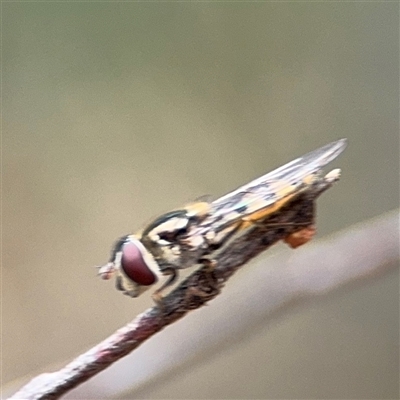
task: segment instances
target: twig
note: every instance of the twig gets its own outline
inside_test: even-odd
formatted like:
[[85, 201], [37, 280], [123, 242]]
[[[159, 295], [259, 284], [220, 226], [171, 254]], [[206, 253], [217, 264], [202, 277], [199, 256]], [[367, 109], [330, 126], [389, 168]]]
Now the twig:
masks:
[[276, 242], [285, 238], [290, 234], [303, 228], [314, 224], [315, 210], [315, 199], [332, 185], [332, 181], [321, 179], [314, 184], [307, 192], [303, 192], [278, 213], [267, 219], [234, 241], [230, 247], [219, 255], [217, 259], [217, 266], [211, 273], [205, 268], [201, 268], [191, 275], [163, 300], [164, 307], [160, 309], [155, 307], [149, 309], [105, 340], [77, 358], [57, 372], [42, 374], [35, 378], [13, 395], [10, 399], [56, 399], [75, 387], [101, 371], [131, 352], [146, 340], [165, 327], [181, 318], [190, 311], [198, 308], [217, 296], [227, 280], [243, 265]]
[[[266, 253], [240, 273], [240, 277], [229, 283], [229, 288], [208, 307], [170, 327], [161, 335], [156, 335], [148, 346], [144, 346], [109, 369], [67, 394], [67, 399], [122, 398], [152, 398], [153, 393], [161, 393], [164, 386], [169, 386], [179, 377], [184, 380], [186, 375], [198, 370], [200, 365], [247, 342], [257, 331], [275, 323], [277, 319], [291, 319], [290, 312], [302, 313], [299, 306], [312, 302], [327, 303], [321, 299], [340, 289], [341, 295], [388, 274], [394, 275], [398, 271], [400, 258], [399, 241], [399, 210], [395, 210], [313, 242], [297, 251], [279, 251], [272, 255]], [[254, 379], [250, 369], [249, 376], [244, 376], [244, 381], [251, 386]], [[183, 341], [176, 340], [184, 335]], [[267, 357], [265, 363], [272, 362]], [[367, 308], [374, 305], [364, 304]], [[269, 351], [265, 348], [266, 358]], [[393, 318], [397, 317], [395, 309]]]

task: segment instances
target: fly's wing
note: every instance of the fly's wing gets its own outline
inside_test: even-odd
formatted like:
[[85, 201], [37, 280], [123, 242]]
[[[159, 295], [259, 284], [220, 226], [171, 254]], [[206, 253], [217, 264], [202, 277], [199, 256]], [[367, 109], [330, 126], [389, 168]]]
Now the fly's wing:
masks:
[[233, 191], [212, 202], [212, 211], [210, 216], [203, 224], [211, 226], [218, 231], [218, 226], [221, 229], [245, 217], [257, 215], [264, 217], [270, 213], [274, 212], [293, 196], [311, 184], [324, 166], [336, 158], [345, 148], [347, 143], [347, 139], [342, 139], [324, 146], [292, 161]]

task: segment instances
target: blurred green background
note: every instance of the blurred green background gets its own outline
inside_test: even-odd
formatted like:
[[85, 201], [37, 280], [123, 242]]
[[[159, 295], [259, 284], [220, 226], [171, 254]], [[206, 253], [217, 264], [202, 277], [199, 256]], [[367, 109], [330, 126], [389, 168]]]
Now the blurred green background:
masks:
[[[349, 147], [336, 164], [343, 168], [343, 180], [319, 201], [319, 232], [321, 236], [399, 206], [399, 3], [384, 2], [256, 3], [10, 2], [2, 4], [3, 186], [3, 317], [3, 383], [76, 355], [102, 339], [152, 303], [148, 294], [134, 301], [116, 293], [113, 283], [98, 280], [93, 266], [106, 262], [113, 239], [136, 229], [152, 217], [209, 192], [216, 197], [308, 151], [342, 137], [349, 137]], [[142, 395], [153, 398], [398, 398], [399, 336], [398, 274], [391, 273], [362, 287], [352, 288], [284, 317], [246, 338], [236, 347]], [[280, 245], [272, 251], [290, 251]]]

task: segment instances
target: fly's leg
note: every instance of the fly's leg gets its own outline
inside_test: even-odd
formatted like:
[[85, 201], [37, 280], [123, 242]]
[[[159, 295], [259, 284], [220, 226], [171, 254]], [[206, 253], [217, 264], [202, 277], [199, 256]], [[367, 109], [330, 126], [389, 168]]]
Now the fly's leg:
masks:
[[261, 222], [258, 220], [254, 220], [249, 217], [243, 217], [243, 225], [246, 227], [256, 226], [260, 227], [264, 227], [268, 226], [273, 227], [278, 227], [282, 226], [283, 227], [287, 227], [304, 226], [304, 223], [295, 223], [291, 222], [285, 223], [280, 223], [268, 222], [270, 223]]
[[296, 248], [306, 243], [312, 239], [316, 232], [316, 227], [312, 222], [309, 224], [291, 222], [285, 223], [263, 222], [259, 220], [250, 218], [252, 216], [245, 216], [233, 227], [227, 226], [221, 229], [218, 233], [211, 231], [207, 234], [206, 239], [211, 248], [215, 248], [212, 254], [220, 253], [225, 249], [229, 247], [233, 240], [235, 240], [252, 228], [256, 226], [261, 227], [299, 227], [299, 230], [289, 234], [282, 240], [292, 248]]
[[207, 255], [201, 257], [198, 261], [203, 267], [205, 287], [209, 290], [204, 290], [200, 286], [191, 287], [189, 291], [189, 295], [193, 295], [204, 298], [210, 296], [210, 289], [212, 293], [220, 291], [217, 278], [215, 276], [214, 271], [218, 264], [216, 260], [217, 254], [224, 250], [228, 246], [232, 239], [237, 238], [237, 233], [242, 224], [242, 221], [238, 221], [236, 225], [227, 226], [221, 229], [217, 233], [213, 230], [208, 231], [204, 238], [207, 244], [209, 250]]
[[163, 308], [163, 304], [162, 300], [163, 298], [161, 293], [175, 282], [178, 276], [178, 273], [176, 269], [172, 268], [168, 268], [162, 272], [166, 274], [164, 275], [170, 275], [170, 276], [166, 282], [152, 294], [152, 298], [158, 307], [162, 309]]
[[206, 257], [199, 259], [199, 263], [203, 265], [205, 268], [205, 272], [208, 273], [212, 272], [215, 268], [217, 266], [217, 262], [215, 259], [211, 259]]
[[[211, 230], [205, 235], [205, 239], [210, 250], [211, 254], [215, 255], [221, 252], [230, 244], [232, 239], [236, 239], [243, 225], [243, 220], [239, 220], [234, 224], [228, 225], [220, 227], [218, 231]], [[209, 264], [210, 268], [213, 264]]]
[[197, 286], [190, 286], [187, 291], [186, 297], [190, 298], [194, 296], [205, 300], [220, 293], [220, 287], [218, 286], [218, 282], [213, 272], [217, 264], [216, 260], [204, 257], [199, 260], [199, 263], [203, 265], [201, 280], [200, 278], [196, 285]]
[[305, 226], [304, 223], [262, 223], [258, 221], [252, 219], [248, 217], [243, 218], [245, 224], [248, 226], [254, 225], [259, 226], [293, 227], [298, 226], [303, 228], [290, 234], [283, 238], [283, 241], [289, 246], [294, 249], [303, 245], [312, 240], [315, 235], [316, 231], [316, 225], [312, 224]]

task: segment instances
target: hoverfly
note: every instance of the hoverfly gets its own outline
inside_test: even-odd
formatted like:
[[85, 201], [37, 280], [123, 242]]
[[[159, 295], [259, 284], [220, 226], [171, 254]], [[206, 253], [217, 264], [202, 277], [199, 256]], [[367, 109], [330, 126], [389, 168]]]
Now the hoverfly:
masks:
[[[206, 265], [212, 268], [215, 264], [213, 255], [225, 248], [231, 240], [274, 213], [279, 213], [280, 209], [296, 196], [310, 188], [315, 181], [320, 178], [321, 169], [339, 155], [346, 146], [346, 138], [331, 143], [294, 160], [231, 192], [212, 202], [206, 201], [198, 201], [162, 215], [154, 220], [137, 233], [123, 236], [114, 244], [109, 262], [99, 269], [99, 275], [104, 279], [108, 279], [116, 272], [116, 288], [127, 295], [135, 298], [158, 282], [163, 276], [168, 278], [160, 288], [155, 291], [152, 297], [157, 304], [162, 300], [161, 292], [173, 283], [178, 275], [178, 270], [197, 265]], [[302, 234], [295, 233], [284, 240], [292, 247], [296, 247], [310, 240], [314, 232], [313, 228], [307, 227]], [[339, 179], [340, 170], [330, 172], [325, 178], [333, 182]]]

